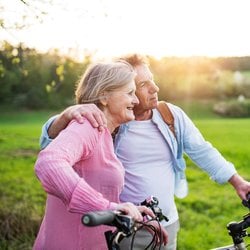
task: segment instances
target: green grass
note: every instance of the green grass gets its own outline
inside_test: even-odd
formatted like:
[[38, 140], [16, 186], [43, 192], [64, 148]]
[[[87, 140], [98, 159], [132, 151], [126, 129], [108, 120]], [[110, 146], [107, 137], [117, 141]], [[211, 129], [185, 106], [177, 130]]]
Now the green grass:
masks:
[[[241, 204], [241, 202], [230, 184], [220, 185], [210, 180], [206, 173], [200, 171], [188, 158], [187, 163], [187, 176], [189, 184], [189, 193], [188, 197], [182, 200], [177, 200], [177, 206], [179, 210], [181, 223], [182, 224], [179, 236], [179, 250], [209, 249], [224, 245], [232, 244], [231, 239], [227, 234], [226, 225], [231, 221], [236, 221], [241, 220], [243, 215], [248, 212]], [[195, 119], [194, 121], [197, 126], [202, 132], [205, 138], [209, 141], [224, 155], [226, 159], [234, 163], [239, 173], [250, 181], [250, 174], [249, 170], [250, 158], [249, 152], [250, 144], [250, 119], [213, 119]]]
[[44, 209], [45, 199], [45, 194], [35, 176], [33, 168], [39, 148], [38, 142], [41, 129], [42, 122], [48, 118], [51, 112], [18, 112], [1, 110], [0, 123], [0, 184], [0, 249], [23, 249], [31, 249], [35, 235], [38, 229]]
[[[42, 124], [53, 112], [23, 112], [1, 111], [0, 122], [0, 211], [0, 249], [16, 250], [17, 249], [31, 249], [34, 238], [40, 224], [44, 208], [45, 200], [45, 194], [35, 176], [33, 169], [37, 154], [39, 150], [38, 142]], [[176, 199], [181, 221], [181, 228], [178, 241], [179, 250], [204, 250], [219, 246], [230, 244], [231, 240], [227, 233], [226, 224], [233, 220], [241, 220], [243, 215], [247, 213], [247, 209], [242, 206], [240, 200], [230, 185], [219, 185], [210, 180], [208, 176], [197, 167], [188, 159], [188, 164], [187, 175], [189, 183], [189, 194], [187, 198], [183, 199]], [[245, 178], [250, 179], [250, 174], [249, 170], [250, 160], [249, 152], [250, 146], [250, 119], [221, 119], [206, 110], [206, 105], [202, 106], [200, 111], [195, 111], [195, 104], [192, 108], [188, 107], [190, 113], [194, 118], [194, 122], [208, 140], [219, 149], [222, 154], [230, 161], [234, 163], [239, 171]]]

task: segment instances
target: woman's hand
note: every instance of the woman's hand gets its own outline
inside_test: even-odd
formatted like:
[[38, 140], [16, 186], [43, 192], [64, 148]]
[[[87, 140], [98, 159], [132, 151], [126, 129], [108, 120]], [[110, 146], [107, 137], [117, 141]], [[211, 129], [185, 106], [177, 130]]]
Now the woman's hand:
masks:
[[145, 206], [136, 206], [133, 204], [129, 202], [125, 202], [127, 203], [121, 203], [117, 206], [116, 210], [118, 210], [122, 212], [127, 215], [131, 216], [135, 221], [142, 222], [143, 220], [143, 216], [142, 214], [148, 215], [153, 218], [155, 217], [153, 211]]
[[[120, 203], [116, 208], [116, 210], [118, 210], [122, 212], [127, 215], [131, 216], [134, 220], [138, 222], [142, 222], [143, 218], [142, 214], [150, 216], [153, 219], [155, 218], [155, 215], [151, 209], [145, 206], [136, 206], [129, 202], [125, 202], [127, 203]], [[157, 244], [163, 243], [162, 244], [166, 245], [168, 241], [168, 234], [164, 227], [157, 221], [156, 220], [150, 220], [145, 222], [143, 222], [154, 227], [156, 231], [157, 235]], [[153, 235], [156, 233], [149, 227], [144, 227]]]

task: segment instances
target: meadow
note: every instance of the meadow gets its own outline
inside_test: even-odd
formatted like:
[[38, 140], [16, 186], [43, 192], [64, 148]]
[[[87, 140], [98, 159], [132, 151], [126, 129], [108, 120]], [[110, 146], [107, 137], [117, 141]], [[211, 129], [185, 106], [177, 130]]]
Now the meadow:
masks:
[[[46, 196], [35, 176], [33, 168], [39, 148], [39, 138], [43, 122], [55, 112], [49, 111], [38, 112], [24, 111], [17, 111], [1, 109], [0, 124], [0, 227], [0, 250], [16, 250], [31, 249], [33, 241], [42, 217]], [[189, 183], [189, 195], [184, 199], [176, 199], [177, 204], [180, 215], [181, 227], [178, 242], [178, 250], [205, 250], [224, 245], [231, 244], [231, 239], [226, 230], [226, 224], [231, 221], [239, 221], [248, 211], [242, 204], [231, 185], [219, 185], [210, 180], [207, 174], [203, 172], [187, 158], [187, 176]], [[250, 161], [250, 119], [229, 119], [217, 117], [210, 112], [207, 105], [199, 105], [199, 111], [191, 106], [182, 106], [190, 115], [197, 126], [202, 132], [205, 138], [209, 141], [230, 161], [234, 163], [241, 175], [250, 181], [250, 173], [249, 169]]]

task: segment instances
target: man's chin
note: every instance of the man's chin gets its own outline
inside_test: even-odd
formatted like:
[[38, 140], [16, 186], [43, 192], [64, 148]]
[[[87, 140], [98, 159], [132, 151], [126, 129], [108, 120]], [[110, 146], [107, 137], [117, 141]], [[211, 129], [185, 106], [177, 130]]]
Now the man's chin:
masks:
[[151, 109], [152, 109], [156, 108], [158, 104], [158, 100], [156, 100], [152, 102], [151, 105]]

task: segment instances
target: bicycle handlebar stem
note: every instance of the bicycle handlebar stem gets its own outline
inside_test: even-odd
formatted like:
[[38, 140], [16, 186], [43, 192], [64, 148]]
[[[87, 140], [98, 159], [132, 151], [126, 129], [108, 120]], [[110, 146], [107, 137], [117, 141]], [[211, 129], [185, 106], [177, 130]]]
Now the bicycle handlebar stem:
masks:
[[243, 243], [243, 237], [247, 236], [248, 235], [246, 231], [246, 230], [250, 225], [250, 213], [248, 213], [248, 214], [244, 216], [242, 221], [238, 222], [232, 222], [227, 225], [227, 228], [229, 232], [229, 234], [232, 238], [235, 245], [239, 245], [239, 244]]
[[114, 231], [110, 230], [105, 232], [105, 237], [108, 248], [108, 250], [120, 250], [119, 243], [124, 237], [129, 237], [136, 229], [134, 222], [134, 220], [129, 216], [124, 215], [120, 214], [117, 214], [112, 223], [112, 226], [115, 226], [117, 229]]

